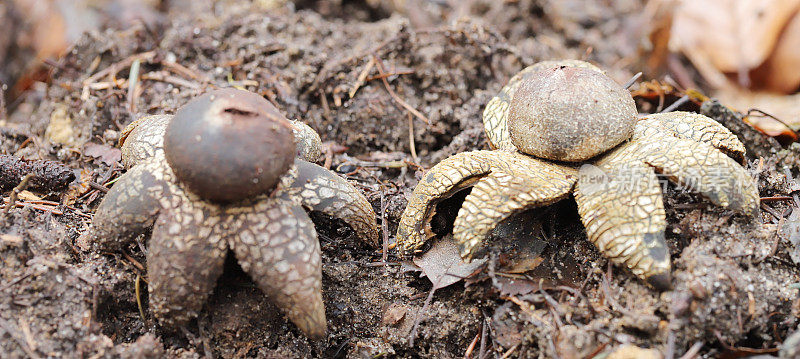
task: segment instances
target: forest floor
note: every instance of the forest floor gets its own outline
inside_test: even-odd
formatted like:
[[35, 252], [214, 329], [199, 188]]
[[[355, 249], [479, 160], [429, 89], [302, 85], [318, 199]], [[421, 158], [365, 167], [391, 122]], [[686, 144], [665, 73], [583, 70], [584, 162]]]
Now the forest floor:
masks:
[[[543, 59], [578, 58], [597, 63], [621, 84], [643, 68], [640, 46], [646, 21], [638, 1], [615, 1], [611, 8], [598, 1], [472, 1], [473, 7], [450, 9], [431, 1], [413, 13], [399, 13], [358, 1], [339, 7], [310, 2], [267, 9], [248, 3], [198, 1], [189, 9], [167, 9], [167, 21], [84, 34], [67, 55], [52, 65], [50, 84], [35, 86], [9, 107], [8, 119], [0, 121], [0, 153], [62, 162], [72, 168], [79, 178], [65, 191], [35, 193], [19, 200], [26, 204], [0, 216], [0, 351], [7, 357], [276, 357], [395, 357], [448, 358], [481, 356], [597, 358], [635, 348], [653, 348], [652, 357], [679, 357], [689, 351], [726, 358], [775, 353], [798, 323], [798, 250], [785, 233], [800, 224], [792, 200], [764, 201], [759, 218], [748, 218], [714, 206], [698, 196], [668, 185], [664, 195], [668, 221], [667, 238], [673, 264], [674, 290], [661, 293], [650, 288], [625, 269], [614, 267], [588, 242], [572, 198], [525, 214], [539, 229], [533, 239], [546, 244], [538, 268], [512, 281], [484, 267], [463, 281], [435, 290], [414, 264], [389, 253], [389, 265], [380, 265], [381, 252], [359, 241], [336, 222], [317, 217], [323, 256], [323, 290], [329, 328], [326, 340], [311, 342], [279, 313], [236, 264], [231, 261], [199, 318], [178, 333], [162, 331], [147, 308], [145, 241], [116, 254], [81, 250], [74, 241], [87, 227], [106, 187], [123, 172], [114, 148], [125, 125], [145, 114], [172, 113], [194, 96], [214, 87], [239, 86], [266, 96], [289, 118], [303, 120], [319, 132], [327, 147], [326, 166], [352, 181], [370, 200], [391, 243], [408, 196], [426, 168], [455, 153], [488, 147], [481, 120], [484, 105], [518, 70]], [[741, 123], [741, 117], [726, 118], [705, 107], [706, 112], [730, 127], [748, 146], [747, 170], [757, 179], [762, 197], [789, 197], [798, 171], [798, 146], [786, 147]], [[128, 93], [129, 66], [136, 60], [142, 64], [136, 92]], [[637, 98], [641, 112], [655, 111], [652, 100]], [[458, 195], [445, 206], [458, 208]]]

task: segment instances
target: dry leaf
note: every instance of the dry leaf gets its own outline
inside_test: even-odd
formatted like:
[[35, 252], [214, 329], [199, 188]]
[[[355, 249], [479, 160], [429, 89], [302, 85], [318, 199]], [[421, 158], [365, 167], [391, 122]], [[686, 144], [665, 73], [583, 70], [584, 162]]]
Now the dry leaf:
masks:
[[386, 310], [382, 318], [382, 323], [386, 325], [391, 325], [393, 326], [397, 324], [405, 317], [407, 310], [405, 306], [397, 302], [390, 305]]
[[103, 163], [110, 166], [118, 164], [121, 159], [121, 150], [117, 148], [106, 145], [89, 142], [84, 145], [83, 152], [84, 155], [98, 159]]
[[539, 289], [539, 284], [527, 279], [519, 278], [512, 278], [497, 276], [497, 284], [499, 287], [500, 294], [504, 296], [515, 296], [528, 294]]
[[[796, 130], [800, 130], [800, 94], [790, 95], [782, 95], [764, 92], [754, 92], [733, 88], [718, 91], [715, 95], [721, 102], [741, 112], [746, 112], [752, 108], [760, 109], [778, 118]], [[784, 136], [793, 137], [787, 127], [779, 122], [767, 117], [760, 117], [750, 116], [746, 120], [757, 129], [770, 136]]]
[[463, 261], [459, 254], [458, 246], [452, 238], [451, 234], [440, 239], [434, 243], [430, 250], [418, 257], [414, 257], [414, 263], [422, 269], [423, 273], [434, 285], [434, 289], [446, 287], [457, 282], [462, 279], [470, 276], [480, 267], [486, 262], [485, 258], [472, 260], [470, 263]]
[[[784, 93], [790, 93], [798, 89], [800, 85], [800, 12], [798, 12], [786, 27], [781, 35], [773, 52], [764, 64], [757, 69], [753, 75], [754, 81], [762, 81], [756, 86]], [[795, 102], [795, 104], [800, 104], [800, 102]]]
[[734, 73], [755, 68], [765, 61], [772, 52], [782, 31], [800, 6], [800, 0], [771, 0], [753, 1], [731, 0], [692, 0], [681, 2], [676, 11], [672, 28], [674, 46], [686, 53], [692, 53], [706, 58], [717, 69], [723, 72]]
[[21, 191], [18, 195], [18, 199], [20, 200], [27, 201], [38, 201], [42, 199], [42, 198], [36, 195], [29, 191], [25, 190]]

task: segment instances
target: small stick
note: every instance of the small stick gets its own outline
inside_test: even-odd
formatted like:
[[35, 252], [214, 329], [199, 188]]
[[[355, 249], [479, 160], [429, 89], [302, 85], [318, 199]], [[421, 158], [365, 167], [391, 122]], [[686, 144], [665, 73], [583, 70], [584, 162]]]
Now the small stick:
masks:
[[141, 296], [141, 274], [137, 273], [135, 281], [135, 290], [136, 300], [140, 316], [142, 321], [146, 322], [142, 303]]
[[479, 339], [481, 335], [482, 330], [478, 332], [474, 338], [470, 343], [464, 355], [464, 359], [470, 359]]
[[6, 118], [6, 112], [4, 96], [4, 92], [1, 84], [0, 87], [0, 121], [5, 120]]
[[14, 340], [25, 353], [28, 357], [35, 358], [40, 358], [24, 340], [17, 335], [16, 330], [9, 322], [2, 318], [0, 318], [0, 325]]
[[623, 88], [628, 89], [644, 74], [642, 72], [638, 72], [630, 79], [623, 85]]
[[142, 75], [140, 79], [158, 81], [180, 86], [185, 87], [192, 89], [198, 89], [202, 86], [194, 82], [191, 82], [182, 78], [170, 75], [164, 71], [154, 71]]
[[417, 334], [418, 327], [422, 320], [423, 314], [428, 308], [432, 300], [437, 287], [440, 281], [443, 276], [437, 281], [430, 291], [422, 307], [417, 314], [415, 318], [411, 333], [410, 332], [409, 345], [410, 347], [414, 347], [414, 341]]
[[484, 321], [482, 327], [481, 334], [481, 338], [479, 352], [479, 359], [484, 359], [486, 354], [486, 341], [488, 333], [488, 324], [489, 324], [487, 319], [485, 316]]
[[692, 359], [696, 357], [700, 350], [702, 348], [704, 343], [701, 341], [699, 341], [695, 343], [690, 348], [680, 359]]
[[[391, 88], [388, 82], [385, 77], [381, 79], [385, 87], [389, 93], [392, 98], [400, 105], [415, 116], [425, 123], [430, 124], [429, 120], [422, 114], [411, 106], [397, 95]], [[378, 65], [377, 68], [379, 72], [382, 76], [385, 75], [385, 70], [382, 62], [377, 56], [373, 54], [373, 57]]]
[[761, 197], [760, 200], [762, 202], [785, 201], [789, 201], [794, 199], [790, 196], [772, 196], [770, 197]]
[[784, 126], [790, 131], [792, 132], [795, 137], [796, 138], [800, 138], [800, 133], [799, 133], [795, 130], [788, 124], [782, 120], [762, 110], [754, 108], [750, 108], [745, 115], [745, 117], [749, 117], [753, 112], [761, 114], [762, 117], [767, 117], [772, 119], [778, 122]]
[[93, 181], [89, 181], [89, 183], [88, 183], [91, 188], [95, 189], [104, 193], [107, 193], [110, 189], [98, 183]]
[[138, 97], [136, 92], [139, 82], [139, 72], [141, 61], [140, 59], [135, 59], [131, 65], [128, 80], [127, 99], [129, 112], [132, 114], [135, 113], [136, 107], [136, 101]]
[[33, 173], [29, 173], [24, 176], [18, 185], [14, 187], [9, 196], [8, 203], [5, 205], [4, 212], [7, 215], [10, 211], [11, 207], [15, 205], [17, 201], [19, 193], [27, 188], [29, 181], [33, 177]]
[[368, 76], [370, 71], [371, 71], [375, 64], [375, 59], [376, 58], [372, 57], [359, 75], [357, 79], [356, 83], [353, 87], [349, 92], [349, 98], [352, 99], [355, 95], [357, 91], [365, 82], [366, 77]]
[[130, 56], [90, 76], [82, 82], [83, 86], [81, 97], [83, 99], [88, 99], [90, 86], [95, 83], [101, 78], [108, 75], [113, 76], [119, 71], [126, 67], [130, 66], [135, 60], [150, 62], [156, 55], [156, 51], [149, 51]]
[[506, 359], [510, 357], [513, 353], [519, 346], [520, 344], [518, 343], [513, 346], [500, 357], [500, 359]]
[[385, 192], [385, 187], [381, 183], [381, 224], [383, 237], [382, 240], [382, 250], [381, 259], [384, 264], [388, 263], [389, 238], [387, 222], [386, 217]]
[[419, 163], [419, 162], [416, 151], [415, 144], [415, 138], [413, 120], [411, 113], [408, 113], [407, 115], [409, 131], [409, 141], [410, 151], [412, 158], [415, 163]]
[[663, 109], [660, 113], [665, 113], [673, 111], [690, 100], [689, 95], [685, 95], [667, 107]]
[[203, 74], [198, 73], [176, 62], [162, 61], [160, 64], [169, 70], [179, 75], [195, 80], [199, 80], [204, 83], [210, 82], [210, 80]]
[[408, 70], [406, 71], [399, 71], [391, 73], [388, 73], [384, 75], [380, 75], [367, 77], [365, 81], [370, 81], [378, 79], [387, 78], [394, 76], [413, 74], [416, 72], [413, 70]]

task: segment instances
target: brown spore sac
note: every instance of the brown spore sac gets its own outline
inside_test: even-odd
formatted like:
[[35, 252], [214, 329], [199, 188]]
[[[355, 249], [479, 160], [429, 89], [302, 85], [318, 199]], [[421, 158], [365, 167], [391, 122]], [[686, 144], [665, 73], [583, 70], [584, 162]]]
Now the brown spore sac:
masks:
[[522, 152], [538, 157], [552, 160], [574, 162], [587, 160], [614, 147], [630, 137], [637, 119], [637, 111], [630, 93], [606, 75], [592, 69], [562, 66], [559, 66], [536, 72], [524, 80], [511, 102], [508, 121], [511, 142]]
[[257, 94], [242, 90], [224, 89], [207, 93], [191, 101], [178, 111], [166, 129], [164, 144], [166, 158], [171, 168], [180, 181], [192, 192], [206, 199], [221, 202], [232, 202], [270, 191], [276, 186], [281, 176], [287, 172], [294, 160], [295, 146], [291, 125], [272, 104]]

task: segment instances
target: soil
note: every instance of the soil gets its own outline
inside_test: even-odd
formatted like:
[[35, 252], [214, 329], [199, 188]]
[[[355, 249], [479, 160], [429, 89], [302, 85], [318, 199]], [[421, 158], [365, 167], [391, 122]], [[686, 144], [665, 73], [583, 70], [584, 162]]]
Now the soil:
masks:
[[[798, 326], [800, 270], [790, 254], [797, 250], [785, 233], [799, 224], [786, 220], [792, 201], [766, 201], [758, 218], [741, 217], [669, 184], [664, 193], [675, 289], [660, 294], [623, 269], [611, 266], [587, 240], [572, 199], [518, 215], [542, 228], [534, 239], [548, 244], [540, 254], [543, 263], [514, 282], [495, 274], [491, 264], [464, 281], [436, 290], [426, 306], [432, 286], [413, 264], [390, 253], [387, 265], [381, 264], [381, 252], [357, 240], [344, 225], [320, 215], [314, 216], [323, 252], [323, 287], [329, 334], [324, 341], [310, 342], [273, 306], [234, 262], [230, 263], [198, 320], [173, 333], [158, 326], [147, 307], [145, 250], [148, 237], [116, 254], [84, 251], [73, 242], [87, 226], [106, 186], [123, 172], [113, 150], [125, 125], [145, 114], [172, 113], [191, 98], [213, 87], [238, 86], [262, 94], [292, 119], [303, 120], [319, 132], [328, 149], [325, 165], [349, 179], [368, 196], [391, 243], [406, 201], [424, 170], [451, 154], [488, 147], [481, 122], [482, 106], [520, 69], [542, 59], [581, 58], [598, 64], [621, 84], [642, 67], [638, 56], [648, 20], [639, 1], [505, 1], [471, 1], [451, 6], [435, 1], [251, 2], [211, 1], [173, 2], [163, 10], [168, 21], [139, 24], [123, 30], [106, 29], [85, 34], [52, 68], [49, 83], [35, 86], [10, 105], [7, 120], [0, 119], [0, 154], [59, 161], [71, 167], [79, 178], [65, 191], [36, 192], [40, 206], [17, 207], [0, 216], [0, 339], [1, 357], [348, 357], [450, 358], [485, 353], [494, 357], [601, 357], [627, 344], [655, 349], [667, 358], [682, 355], [696, 345], [703, 356], [733, 357], [772, 353]], [[735, 131], [749, 148], [746, 167], [758, 181], [761, 196], [787, 196], [799, 171], [796, 146], [786, 148], [741, 124], [741, 119], [704, 109], [723, 123], [739, 121]], [[464, 194], [442, 204], [438, 221], [450, 224]], [[131, 95], [126, 82], [133, 59], [141, 61], [139, 88]], [[92, 75], [108, 69], [117, 82]]]

